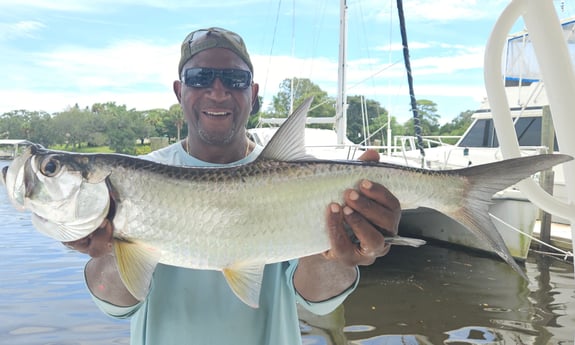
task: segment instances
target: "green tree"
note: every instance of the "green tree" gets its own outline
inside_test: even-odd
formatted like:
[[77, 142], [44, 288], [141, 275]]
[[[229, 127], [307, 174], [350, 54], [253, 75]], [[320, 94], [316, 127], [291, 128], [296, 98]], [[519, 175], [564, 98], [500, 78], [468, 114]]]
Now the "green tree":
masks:
[[[182, 138], [182, 130], [184, 126], [185, 121], [183, 113], [180, 104], [173, 104], [169, 109], [164, 120], [164, 124], [168, 130], [168, 137], [174, 137], [178, 141]], [[187, 134], [187, 127], [186, 129], [186, 136]]]
[[168, 110], [160, 108], [152, 109], [142, 112], [146, 123], [154, 129], [152, 136], [159, 136], [168, 137], [169, 135], [168, 129], [165, 124], [164, 120], [167, 116]]
[[[373, 145], [374, 144], [373, 140], [377, 139], [381, 140], [382, 145], [387, 145], [387, 125], [388, 127], [387, 118], [388, 114], [385, 116], [381, 116], [373, 120], [370, 124], [370, 135], [373, 135], [369, 144]], [[391, 116], [390, 122], [391, 128], [391, 136], [401, 135], [405, 135], [405, 130], [403, 126], [399, 123], [395, 117]]]
[[94, 131], [92, 124], [92, 115], [90, 111], [85, 109], [83, 110], [79, 109], [78, 106], [74, 106], [54, 115], [53, 123], [55, 138], [55, 142], [59, 144], [64, 144], [66, 148], [71, 146], [72, 150], [76, 150], [83, 143], [88, 143], [90, 136]]
[[54, 136], [52, 132], [52, 118], [48, 113], [44, 112], [21, 110], [16, 110], [0, 115], [0, 138], [26, 139], [46, 146], [51, 145], [54, 139]]
[[[437, 104], [432, 101], [423, 99], [417, 101], [417, 107], [418, 113], [420, 120], [421, 130], [421, 134], [425, 136], [434, 135], [438, 135], [439, 133], [440, 124], [439, 122], [440, 116], [437, 112]], [[415, 135], [414, 122], [413, 118], [412, 118], [406, 122], [404, 126], [412, 130], [412, 132], [408, 134]]]
[[[253, 114], [251, 114], [248, 120], [248, 122], [246, 126], [246, 128], [253, 128], [257, 127], [261, 115], [262, 115], [261, 111], [261, 107], [257, 113]], [[259, 101], [260, 105], [264, 104], [263, 103], [263, 98], [262, 96], [258, 96]]]
[[25, 118], [19, 115], [27, 111], [23, 110], [17, 110], [6, 113], [2, 114], [0, 118], [0, 136], [4, 138], [24, 138], [25, 133], [22, 129], [24, 125]]
[[115, 102], [108, 102], [106, 103], [97, 103], [92, 106], [92, 111], [93, 115], [99, 118], [104, 124], [105, 132], [108, 138], [108, 146], [117, 153], [135, 154], [135, 149], [136, 141], [146, 134], [146, 125], [144, 115], [134, 109], [128, 110], [125, 105], [116, 105]]
[[[293, 96], [293, 109], [295, 110], [298, 106], [302, 104], [304, 100], [311, 96], [315, 97], [314, 98], [307, 117], [332, 117], [335, 115], [334, 104], [334, 100], [328, 96], [326, 92], [308, 79], [293, 78], [294, 89]], [[264, 115], [268, 117], [288, 117], [290, 110], [290, 106], [292, 95], [292, 79], [284, 79], [280, 85], [280, 89], [277, 94], [273, 97], [271, 109]]]
[[[366, 124], [370, 134], [387, 125], [387, 118], [388, 114], [387, 110], [380, 106], [379, 102], [367, 99], [362, 107], [362, 96], [356, 95], [347, 97], [348, 108], [347, 111], [347, 137], [352, 141], [356, 143], [360, 143], [364, 141], [364, 127]], [[367, 114], [367, 123], [364, 124], [364, 121], [362, 111]]]
[[467, 110], [462, 112], [455, 118], [450, 122], [441, 126], [439, 131], [441, 135], [449, 135], [456, 136], [464, 134], [464, 133], [471, 124], [472, 120], [472, 116], [475, 111], [471, 110]]
[[47, 147], [54, 144], [55, 140], [53, 126], [53, 120], [51, 115], [45, 112], [37, 112], [35, 111], [30, 113], [29, 119], [30, 123], [29, 129], [30, 131], [30, 141], [41, 144]]

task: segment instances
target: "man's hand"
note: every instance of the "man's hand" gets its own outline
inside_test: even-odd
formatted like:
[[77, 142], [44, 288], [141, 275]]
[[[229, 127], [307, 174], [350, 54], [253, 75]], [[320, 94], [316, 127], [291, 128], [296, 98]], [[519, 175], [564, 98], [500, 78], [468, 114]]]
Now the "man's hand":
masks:
[[101, 226], [89, 235], [79, 240], [68, 242], [62, 242], [65, 246], [90, 256], [93, 258], [86, 264], [85, 271], [86, 282], [92, 294], [102, 300], [118, 306], [133, 306], [139, 301], [133, 297], [125, 286], [118, 271], [116, 261], [113, 255], [113, 225], [107, 218], [101, 225]]
[[[386, 244], [384, 235], [376, 228], [380, 228], [393, 235], [397, 235], [401, 212], [400, 203], [391, 192], [381, 185], [364, 179], [359, 185], [359, 190], [349, 189], [345, 191], [344, 198], [345, 206], [333, 203], [328, 206], [327, 224], [331, 242], [331, 249], [324, 254], [327, 258], [341, 261], [349, 265], [370, 265], [379, 257], [386, 255], [389, 251], [390, 245]], [[359, 159], [365, 161], [379, 161], [379, 155], [376, 151], [368, 150]], [[353, 243], [345, 229], [345, 223], [352, 230], [359, 243]]]
[[[330, 249], [322, 254], [301, 258], [294, 276], [294, 286], [303, 297], [310, 301], [320, 301], [336, 296], [352, 285], [357, 278], [355, 267], [359, 265], [371, 265], [377, 257], [385, 256], [391, 247], [385, 243], [385, 237], [377, 228], [383, 229], [393, 235], [397, 234], [401, 213], [400, 202], [384, 186], [364, 179], [359, 185], [358, 189], [347, 189], [344, 194], [344, 205], [333, 203], [328, 206], [326, 218], [331, 245]], [[379, 161], [379, 154], [373, 150], [368, 150], [359, 159], [365, 161]], [[354, 243], [346, 229], [347, 225], [360, 243]]]
[[105, 219], [101, 226], [86, 237], [75, 241], [67, 242], [62, 243], [67, 247], [88, 255], [93, 258], [97, 258], [112, 253], [113, 229], [111, 222], [107, 219]]

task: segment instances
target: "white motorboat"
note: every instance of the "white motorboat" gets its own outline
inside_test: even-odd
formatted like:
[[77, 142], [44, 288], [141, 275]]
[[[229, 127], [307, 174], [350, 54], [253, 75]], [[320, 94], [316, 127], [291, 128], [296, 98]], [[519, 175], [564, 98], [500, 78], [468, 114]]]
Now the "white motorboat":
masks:
[[[503, 140], [508, 142], [517, 139], [517, 153], [524, 156], [552, 152], [561, 152], [573, 155], [573, 148], [566, 140], [560, 143], [554, 135], [553, 122], [558, 122], [571, 129], [575, 128], [575, 117], [570, 114], [555, 112], [549, 99], [550, 88], [544, 83], [530, 34], [525, 31], [507, 37], [504, 81], [498, 80], [504, 92], [502, 96], [507, 108], [501, 111], [501, 98], [497, 98], [499, 109], [495, 109], [490, 97], [486, 98], [473, 116], [473, 123], [455, 145], [445, 145], [439, 140], [429, 140], [423, 158], [419, 149], [414, 149], [416, 139], [412, 137], [396, 137], [398, 150], [393, 154], [407, 162], [419, 164], [431, 169], [452, 169], [487, 163], [509, 158], [496, 133], [498, 117], [503, 117], [513, 124], [512, 131], [501, 131]], [[525, 192], [514, 186], [495, 195], [491, 211], [495, 223], [514, 257], [523, 259], [527, 256], [533, 233], [537, 233], [540, 225], [538, 208]], [[459, 224], [432, 210], [409, 210], [404, 213], [401, 226], [404, 233], [440, 240], [478, 249], [487, 250], [475, 237], [461, 230]], [[571, 231], [566, 231], [575, 216], [572, 209], [552, 216], [551, 235], [557, 236], [564, 249], [572, 251]], [[569, 198], [569, 183], [563, 166], [554, 167], [553, 195], [567, 206]], [[560, 23], [564, 39], [560, 44], [567, 45], [571, 51], [575, 46], [575, 18]], [[567, 75], [573, 75], [572, 65], [553, 62]], [[555, 124], [555, 132], [561, 131]]]

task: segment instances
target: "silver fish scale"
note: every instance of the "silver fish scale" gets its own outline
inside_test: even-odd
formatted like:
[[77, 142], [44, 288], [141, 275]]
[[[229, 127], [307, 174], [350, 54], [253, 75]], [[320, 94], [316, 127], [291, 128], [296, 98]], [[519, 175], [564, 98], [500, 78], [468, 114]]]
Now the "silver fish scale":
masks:
[[[46, 221], [34, 223], [39, 230], [60, 241], [76, 240], [88, 236], [107, 214], [109, 203], [95, 202], [113, 197], [115, 201], [115, 237], [130, 240], [142, 245], [128, 247], [117, 241], [122, 260], [140, 260], [144, 281], [125, 272], [135, 296], [145, 297], [148, 275], [155, 255], [144, 255], [140, 250], [146, 246], [161, 253], [160, 262], [191, 268], [220, 270], [228, 267], [237, 273], [247, 267], [254, 274], [261, 265], [323, 252], [330, 247], [324, 221], [327, 206], [331, 201], [341, 202], [344, 190], [353, 186], [363, 178], [385, 185], [400, 201], [402, 209], [428, 207], [443, 213], [465, 226], [525, 278], [525, 274], [513, 259], [489, 216], [488, 209], [492, 195], [535, 173], [573, 158], [563, 155], [546, 155], [530, 156], [450, 171], [428, 171], [387, 164], [316, 161], [300, 161], [304, 156], [296, 152], [299, 140], [290, 144], [286, 137], [298, 135], [285, 123], [261, 154], [261, 159], [249, 164], [223, 168], [190, 168], [168, 166], [130, 156], [99, 154], [70, 154], [32, 146], [12, 162], [4, 178], [9, 196], [16, 205], [45, 216]], [[75, 214], [73, 221], [64, 224], [58, 221], [59, 214], [50, 199], [36, 200], [42, 184], [33, 184], [31, 174], [42, 174], [50, 184], [69, 184], [71, 175], [82, 176], [79, 191], [82, 200], [92, 200], [90, 207], [78, 207], [72, 199], [60, 206]], [[235, 289], [249, 305], [257, 305], [256, 295], [245, 296], [243, 289]], [[56, 201], [62, 197], [61, 189], [44, 188]], [[82, 188], [89, 184], [101, 184], [103, 188]], [[33, 171], [32, 164], [40, 168]]]
[[[430, 183], [419, 171], [416, 178], [410, 170], [380, 169], [353, 164], [335, 164], [312, 162], [284, 162], [263, 160], [251, 164], [229, 168], [176, 168], [152, 164], [143, 170], [139, 167], [116, 165], [109, 179], [116, 192], [123, 197], [120, 201], [114, 222], [118, 236], [147, 243], [163, 251], [161, 262], [186, 267], [204, 269], [220, 269], [238, 262], [277, 262], [325, 251], [330, 247], [325, 225], [324, 213], [329, 202], [341, 202], [344, 189], [355, 184], [362, 178], [383, 181], [399, 199], [422, 201], [417, 192], [413, 193], [415, 184], [425, 189], [428, 196]], [[186, 214], [183, 219], [176, 216]], [[350, 169], [358, 171], [350, 174]]]

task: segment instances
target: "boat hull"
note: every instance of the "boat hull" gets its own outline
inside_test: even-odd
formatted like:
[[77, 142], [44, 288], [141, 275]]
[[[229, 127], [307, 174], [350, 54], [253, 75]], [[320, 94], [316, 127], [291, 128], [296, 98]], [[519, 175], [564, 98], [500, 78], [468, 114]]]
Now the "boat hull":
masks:
[[[532, 235], [538, 212], [537, 207], [527, 200], [520, 198], [516, 198], [512, 195], [505, 195], [494, 198], [494, 203], [490, 208], [493, 222], [501, 235], [512, 256], [517, 259], [526, 260], [531, 243], [531, 238], [512, 229], [517, 229], [528, 235]], [[493, 253], [486, 243], [478, 241], [476, 237], [463, 226], [455, 221], [434, 210], [423, 208], [412, 210], [405, 210], [402, 214], [399, 233], [406, 236], [418, 237], [446, 242], [456, 245], [486, 252]], [[505, 218], [505, 222], [499, 220]]]

